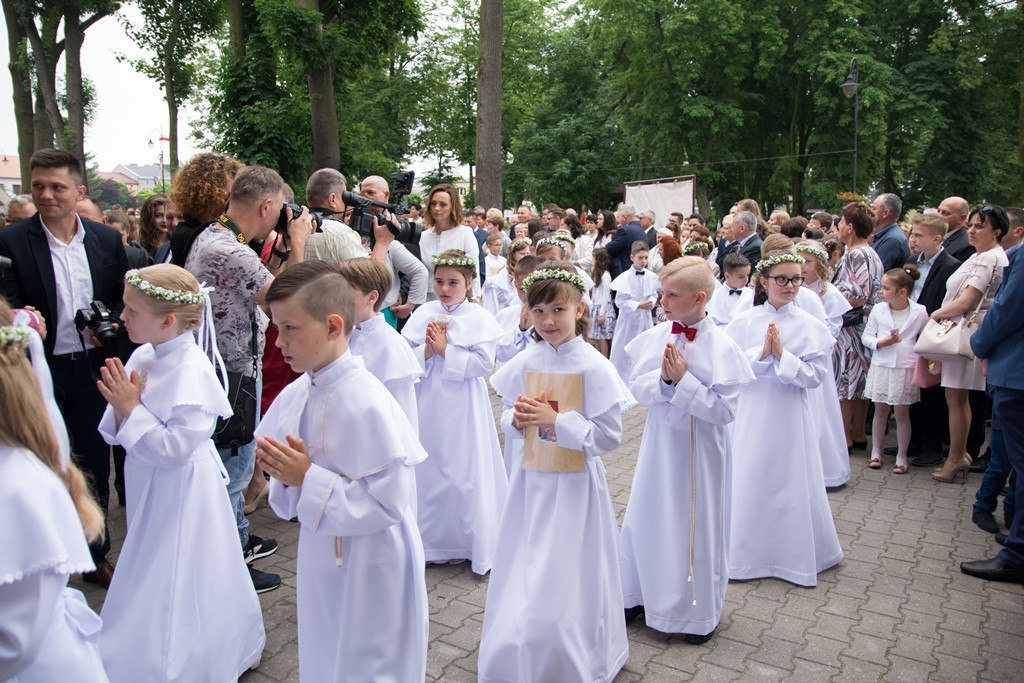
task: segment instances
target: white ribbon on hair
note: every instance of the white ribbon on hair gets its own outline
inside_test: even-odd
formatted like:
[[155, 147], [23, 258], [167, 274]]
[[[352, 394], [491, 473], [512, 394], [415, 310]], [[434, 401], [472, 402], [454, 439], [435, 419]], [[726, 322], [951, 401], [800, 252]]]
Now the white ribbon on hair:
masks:
[[36, 330], [31, 326], [37, 322], [36, 317], [29, 311], [19, 310], [14, 315], [13, 324], [26, 326], [29, 330], [28, 350], [31, 363], [39, 382], [42, 396], [49, 420], [57, 442], [61, 467], [65, 469], [70, 460], [71, 449], [67, 429], [61, 412], [55, 400], [52, 377], [45, 358], [42, 339]]
[[215, 370], [221, 379], [225, 395], [229, 392], [227, 371], [218, 348], [210, 295], [216, 288], [200, 283], [200, 290], [204, 295], [204, 312], [202, 322], [196, 333], [197, 341], [203, 352], [210, 358]]

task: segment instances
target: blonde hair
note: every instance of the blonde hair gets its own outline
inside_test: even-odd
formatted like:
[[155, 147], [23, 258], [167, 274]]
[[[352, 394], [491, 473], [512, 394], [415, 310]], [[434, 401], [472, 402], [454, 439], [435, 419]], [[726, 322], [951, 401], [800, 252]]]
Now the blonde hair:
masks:
[[[30, 451], [55, 473], [65, 486], [75, 506], [87, 539], [91, 541], [101, 538], [104, 530], [103, 513], [91, 495], [82, 472], [70, 461], [63, 468], [58, 444], [42, 395], [38, 379], [25, 352], [25, 345], [13, 344], [0, 347], [0, 406], [0, 442], [12, 447], [22, 448]], [[12, 325], [12, 313], [7, 303], [0, 297], [0, 326]]]
[[[139, 277], [155, 286], [170, 290], [196, 293], [200, 292], [200, 285], [196, 277], [183, 268], [172, 264], [157, 264], [137, 270]], [[204, 303], [187, 304], [169, 301], [146, 295], [146, 300], [150, 310], [159, 315], [174, 314], [185, 330], [198, 328], [202, 321], [205, 307]], [[131, 286], [130, 282], [126, 282], [126, 286]]]
[[715, 278], [708, 262], [703, 258], [696, 256], [680, 256], [664, 266], [660, 274], [660, 280], [664, 281], [671, 277], [678, 275], [681, 281], [693, 292], [703, 291], [710, 298], [715, 290]]
[[392, 276], [388, 269], [383, 263], [371, 258], [353, 258], [337, 263], [338, 270], [353, 288], [366, 295], [376, 290], [378, 297], [373, 306], [374, 312], [379, 312], [385, 299], [391, 288]]
[[761, 251], [762, 260], [769, 253], [775, 251], [784, 251], [788, 253], [795, 253], [795, 246], [792, 239], [780, 233], [774, 233], [767, 236], [762, 244]]

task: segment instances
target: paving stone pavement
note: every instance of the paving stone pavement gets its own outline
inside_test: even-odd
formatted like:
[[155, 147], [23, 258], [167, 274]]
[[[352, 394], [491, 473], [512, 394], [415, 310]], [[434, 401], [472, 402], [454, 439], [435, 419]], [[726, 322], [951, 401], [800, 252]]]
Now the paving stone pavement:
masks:
[[[983, 581], [961, 574], [958, 562], [993, 557], [1000, 546], [971, 522], [970, 511], [982, 475], [970, 474], [967, 485], [934, 483], [929, 468], [912, 468], [906, 476], [890, 475], [891, 457], [880, 471], [868, 469], [864, 451], [853, 451], [851, 482], [828, 495], [845, 558], [840, 565], [819, 575], [816, 588], [802, 588], [774, 579], [730, 583], [720, 626], [713, 640], [695, 646], [646, 627], [640, 618], [629, 627], [630, 658], [614, 683], [696, 681], [1024, 681], [1024, 586]], [[474, 681], [487, 584], [464, 564], [426, 567], [431, 617], [427, 680], [450, 682]], [[243, 683], [298, 680], [295, 579], [298, 525], [277, 519], [264, 503], [250, 518], [253, 533], [278, 539], [280, 551], [253, 566], [282, 575], [282, 588], [261, 596], [268, 643], [259, 669], [242, 676]], [[638, 406], [625, 415], [623, 445], [604, 457], [610, 491], [620, 524], [627, 502], [647, 409]], [[110, 527], [115, 561], [125, 533], [124, 509], [111, 508]], [[83, 590], [95, 609], [101, 608], [104, 592], [75, 578], [71, 584]], [[888, 442], [895, 443], [893, 426]]]

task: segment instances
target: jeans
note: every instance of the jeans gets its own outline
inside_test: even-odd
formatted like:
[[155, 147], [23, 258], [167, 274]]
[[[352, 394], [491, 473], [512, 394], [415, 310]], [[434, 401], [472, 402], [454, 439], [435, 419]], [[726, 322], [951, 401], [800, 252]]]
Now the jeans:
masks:
[[[993, 513], [997, 510], [998, 502], [997, 498], [1010, 477], [1012, 470], [1008, 459], [1003, 431], [994, 425], [991, 432], [990, 444], [991, 454], [989, 463], [983, 475], [982, 481], [976, 495], [976, 500], [973, 510], [974, 514], [983, 513]], [[1006, 520], [1012, 520], [1014, 513], [1014, 508], [1016, 477], [1010, 480], [1010, 486], [1004, 502], [1004, 512]]]
[[231, 448], [217, 449], [230, 479], [227, 488], [229, 499], [235, 514], [240, 542], [244, 550], [248, 542], [248, 529], [249, 523], [244, 514], [244, 495], [254, 471], [255, 459], [255, 440], [245, 445], [238, 447], [237, 454], [233, 456]]

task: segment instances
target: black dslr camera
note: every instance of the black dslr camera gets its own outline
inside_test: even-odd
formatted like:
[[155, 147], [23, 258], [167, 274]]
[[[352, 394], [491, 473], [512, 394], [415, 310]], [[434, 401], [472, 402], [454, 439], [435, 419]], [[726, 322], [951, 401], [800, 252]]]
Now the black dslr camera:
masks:
[[389, 174], [393, 188], [392, 195], [395, 199], [395, 204], [389, 204], [369, 199], [348, 191], [342, 193], [342, 201], [353, 208], [349, 223], [351, 228], [372, 244], [376, 241], [373, 234], [373, 220], [375, 215], [380, 223], [384, 218], [372, 212], [371, 207], [385, 209], [394, 214], [392, 221], [385, 224], [398, 242], [418, 244], [421, 231], [420, 225], [398, 217], [409, 212], [404, 205], [404, 199], [411, 193], [415, 175], [413, 171], [400, 171]]
[[98, 340], [105, 346], [114, 343], [117, 337], [117, 333], [112, 324], [110, 311], [101, 301], [92, 301], [89, 308], [77, 310], [74, 320], [76, 327], [79, 331], [90, 329]]
[[[289, 221], [289, 216], [288, 211], [291, 210], [291, 220], [298, 218], [302, 214], [303, 208], [297, 204], [285, 202], [282, 206], [277, 224], [275, 229], [280, 234], [286, 234]], [[314, 226], [314, 232], [322, 232], [322, 225], [323, 219], [321, 215], [317, 213], [310, 212], [311, 220]]]

